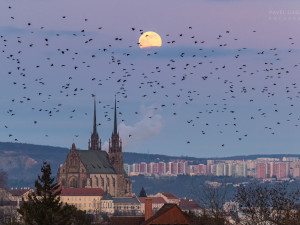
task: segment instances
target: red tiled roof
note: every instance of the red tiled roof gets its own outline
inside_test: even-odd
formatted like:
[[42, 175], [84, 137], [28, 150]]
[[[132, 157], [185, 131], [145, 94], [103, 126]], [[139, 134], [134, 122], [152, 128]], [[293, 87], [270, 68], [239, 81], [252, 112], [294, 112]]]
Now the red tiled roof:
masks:
[[62, 188], [61, 196], [103, 196], [104, 194], [104, 193], [103, 189], [99, 188]]
[[196, 202], [190, 199], [180, 199], [179, 204], [180, 209], [183, 210], [199, 210], [201, 209], [200, 205]]
[[162, 193], [162, 195], [163, 195], [169, 199], [180, 199], [178, 197], [171, 193]]
[[140, 225], [145, 219], [143, 215], [143, 217], [133, 216], [128, 217], [124, 216], [114, 216], [110, 218], [112, 219], [111, 220], [110, 224], [113, 225]]
[[29, 189], [13, 189], [15, 190], [12, 190], [9, 192], [13, 195], [11, 196], [21, 196], [25, 193], [29, 191]]
[[[189, 218], [185, 215], [183, 214], [181, 210], [177, 205], [178, 204], [174, 204], [166, 203], [166, 204], [150, 218], [146, 221], [143, 222], [142, 225], [151, 224], [153, 224], [150, 222], [156, 219], [156, 218], [163, 217], [165, 213], [166, 213], [174, 207], [176, 207], [178, 210], [178, 212], [181, 212], [183, 219], [187, 220], [188, 222], [189, 220]], [[190, 224], [190, 223], [191, 222], [187, 223]], [[165, 222], [164, 224], [166, 224]], [[170, 224], [169, 222], [168, 224]], [[170, 221], [170, 218], [169, 219]]]
[[164, 204], [167, 202], [161, 197], [138, 197], [138, 199], [141, 203], [145, 203], [145, 199], [149, 198], [152, 199], [152, 204]]

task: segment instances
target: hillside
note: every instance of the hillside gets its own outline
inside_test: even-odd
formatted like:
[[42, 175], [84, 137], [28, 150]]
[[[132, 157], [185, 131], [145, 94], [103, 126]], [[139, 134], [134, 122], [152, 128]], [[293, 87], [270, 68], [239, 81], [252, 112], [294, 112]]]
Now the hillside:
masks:
[[[47, 146], [19, 143], [0, 142], [0, 171], [7, 171], [8, 173], [10, 187], [15, 187], [32, 186], [40, 171], [40, 167], [45, 160], [51, 164], [53, 175], [56, 176], [57, 170], [60, 164], [64, 163], [67, 154], [70, 150], [67, 148]], [[211, 158], [199, 158], [183, 156], [180, 157], [176, 156], [170, 156], [155, 154], [148, 154], [138, 153], [124, 152], [123, 156], [124, 162], [129, 164], [141, 162], [157, 162], [162, 161], [167, 162], [171, 160], [187, 160], [192, 164], [205, 163], [207, 159], [213, 159]], [[292, 157], [300, 157], [300, 155], [280, 154], [274, 155], [259, 155], [239, 156], [235, 156], [223, 158], [213, 158], [218, 160], [225, 159], [229, 160], [238, 159], [254, 159], [260, 157], [272, 157], [281, 158], [285, 156]]]

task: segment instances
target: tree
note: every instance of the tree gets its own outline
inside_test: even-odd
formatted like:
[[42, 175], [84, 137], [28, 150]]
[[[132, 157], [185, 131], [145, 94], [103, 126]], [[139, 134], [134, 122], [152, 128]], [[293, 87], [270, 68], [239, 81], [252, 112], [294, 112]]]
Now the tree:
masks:
[[[224, 203], [225, 205], [227, 195], [228, 193], [227, 186], [225, 180], [221, 183], [217, 182], [206, 182], [201, 185], [200, 184], [199, 190], [195, 190], [194, 192], [199, 192], [193, 195], [197, 195], [197, 199], [196, 199], [204, 209], [204, 215], [202, 215], [202, 220], [206, 221], [208, 224], [217, 224], [219, 225], [226, 224], [226, 218], [227, 216], [225, 211], [223, 208]], [[210, 223], [208, 223], [209, 220]]]
[[[34, 225], [38, 224], [49, 225], [58, 225], [81, 224], [90, 224], [84, 219], [86, 216], [85, 212], [78, 210], [73, 206], [67, 205], [63, 205], [60, 201], [61, 187], [56, 183], [54, 183], [54, 178], [51, 178], [51, 166], [44, 161], [42, 168], [41, 167], [42, 176], [38, 176], [38, 178], [35, 182], [36, 191], [28, 194], [28, 199], [22, 199], [23, 201], [18, 211], [22, 216], [25, 224]], [[84, 223], [81, 223], [83, 219]]]
[[7, 180], [7, 172], [3, 171], [1, 172], [0, 173], [0, 188], [6, 189], [7, 190], [8, 189]]
[[143, 186], [140, 192], [139, 197], [147, 197], [146, 191], [145, 190]]
[[242, 187], [237, 188], [236, 199], [239, 204], [240, 211], [244, 214], [244, 218], [241, 219], [242, 223], [246, 225], [255, 224], [262, 225], [266, 224], [271, 225], [294, 225], [299, 224], [300, 220], [299, 210], [296, 209], [296, 203], [299, 199], [299, 191], [288, 191], [288, 187], [287, 183], [265, 184], [261, 184], [254, 182]]

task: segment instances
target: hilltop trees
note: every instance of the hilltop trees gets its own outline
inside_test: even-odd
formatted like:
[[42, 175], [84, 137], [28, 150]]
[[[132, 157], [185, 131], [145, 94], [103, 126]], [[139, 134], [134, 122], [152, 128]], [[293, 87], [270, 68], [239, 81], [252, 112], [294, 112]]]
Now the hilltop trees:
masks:
[[38, 178], [35, 182], [36, 191], [28, 194], [28, 199], [23, 199], [23, 202], [18, 211], [21, 214], [25, 224], [35, 224], [52, 225], [85, 224], [91, 224], [85, 212], [78, 210], [73, 206], [67, 205], [63, 205], [60, 201], [60, 195], [61, 191], [60, 186], [56, 183], [54, 183], [54, 178], [51, 178], [51, 169], [50, 164], [44, 161], [42, 168], [41, 167], [42, 176], [38, 176]]

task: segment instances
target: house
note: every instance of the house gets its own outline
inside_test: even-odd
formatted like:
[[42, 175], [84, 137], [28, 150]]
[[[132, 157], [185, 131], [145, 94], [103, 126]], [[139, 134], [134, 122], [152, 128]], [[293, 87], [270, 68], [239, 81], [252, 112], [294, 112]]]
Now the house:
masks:
[[179, 205], [179, 198], [175, 195], [171, 193], [157, 193], [157, 194], [153, 196], [158, 197], [162, 197], [166, 202], [167, 203], [171, 203]]
[[95, 214], [101, 211], [100, 201], [102, 197], [105, 194], [102, 188], [62, 188], [62, 191], [60, 196], [61, 198], [61, 202], [73, 205], [78, 208], [78, 209], [87, 211], [88, 213]]
[[19, 221], [19, 214], [17, 213], [17, 209], [22, 200], [22, 197], [26, 198], [26, 194], [31, 191], [28, 189], [14, 189], [10, 191], [0, 188], [0, 224], [5, 223], [10, 223]]
[[176, 224], [187, 225], [191, 225], [191, 222], [189, 217], [183, 213], [177, 204], [172, 204], [168, 203], [164, 204], [153, 216], [152, 207], [152, 199], [150, 198], [146, 198], [145, 200], [144, 198], [145, 210], [145, 215], [144, 217], [138, 216], [130, 216], [126, 217], [122, 216], [115, 216], [111, 217], [111, 221], [110, 221], [109, 225], [141, 225], [162, 224], [174, 225]]
[[182, 211], [187, 212], [193, 212], [196, 216], [200, 216], [202, 214], [203, 210], [197, 202], [192, 200], [193, 199], [189, 199], [183, 198], [185, 199], [179, 199], [179, 207]]
[[148, 199], [152, 199], [152, 208], [153, 212], [157, 212], [165, 203], [168, 203], [163, 199], [165, 198], [159, 197], [138, 197], [138, 199], [140, 202], [141, 204], [140, 211], [143, 215], [145, 212], [145, 200]]
[[141, 204], [137, 198], [138, 197], [113, 197], [114, 214], [117, 215], [139, 215], [140, 213]]
[[132, 197], [133, 196], [127, 197], [112, 197], [107, 191], [101, 200], [101, 212], [103, 212], [109, 214], [113, 215], [112, 214], [120, 216], [125, 216], [131, 215], [131, 216], [140, 214], [141, 203], [139, 201], [136, 196]]
[[145, 216], [145, 220], [142, 224], [142, 225], [161, 224], [175, 225], [176, 224], [185, 225], [189, 225], [192, 223], [191, 222], [188, 216], [183, 213], [177, 204], [166, 203], [162, 208], [151, 217], [148, 220]]

